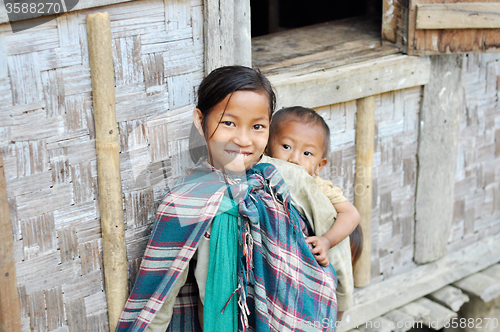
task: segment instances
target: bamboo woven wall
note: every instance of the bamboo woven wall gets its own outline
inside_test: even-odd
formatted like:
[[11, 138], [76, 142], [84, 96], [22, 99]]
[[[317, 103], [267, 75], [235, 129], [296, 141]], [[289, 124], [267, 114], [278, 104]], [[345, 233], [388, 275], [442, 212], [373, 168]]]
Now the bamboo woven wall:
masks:
[[[408, 270], [414, 266], [413, 257], [414, 202], [415, 198], [417, 138], [418, 134], [418, 116], [421, 98], [421, 87], [413, 88], [385, 93], [376, 97], [374, 162], [373, 175], [373, 205], [371, 226], [372, 232], [372, 283], [381, 280], [393, 274]], [[353, 203], [354, 197], [355, 146], [356, 102], [352, 101], [316, 109], [327, 121], [331, 131], [331, 143], [330, 164], [320, 175], [330, 179], [336, 185], [344, 190], [344, 195]]]
[[456, 175], [454, 215], [452, 230], [449, 240], [449, 251], [453, 251], [490, 235], [500, 232], [500, 107], [498, 103], [500, 84], [500, 54], [489, 54], [479, 55], [471, 54], [464, 57], [464, 68], [463, 75], [465, 94], [465, 105], [460, 122]]
[[90, 13], [107, 10], [110, 14], [116, 85], [116, 108], [119, 131], [121, 172], [123, 186], [127, 244], [131, 284], [135, 278], [135, 272], [145, 247], [155, 209], [169, 182], [184, 173], [182, 167], [189, 163], [184, 157], [178, 158], [179, 150], [185, 150], [194, 100], [194, 92], [203, 77], [203, 6], [201, 0], [180, 0], [174, 1], [151, 0], [138, 1], [69, 13], [42, 25], [14, 34], [6, 23], [0, 26], [0, 151], [4, 157], [13, 230], [16, 267], [22, 306], [23, 331], [108, 331], [105, 293], [103, 289], [102, 254], [97, 186], [95, 140], [85, 18]]

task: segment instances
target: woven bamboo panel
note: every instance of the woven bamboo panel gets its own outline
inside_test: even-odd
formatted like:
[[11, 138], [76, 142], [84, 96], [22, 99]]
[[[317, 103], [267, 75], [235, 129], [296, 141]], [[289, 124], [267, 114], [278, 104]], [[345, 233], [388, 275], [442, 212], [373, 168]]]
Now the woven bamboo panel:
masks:
[[[371, 226], [372, 238], [372, 283], [394, 274], [411, 269], [414, 265], [413, 256], [414, 203], [417, 165], [416, 161], [418, 129], [418, 116], [421, 99], [421, 86], [382, 94], [376, 97], [375, 124], [375, 137], [373, 179], [373, 205]], [[352, 101], [316, 109], [325, 119], [331, 130], [331, 144], [330, 163], [320, 175], [329, 179], [343, 190], [346, 197], [352, 202], [354, 198], [355, 146], [356, 101]]]
[[449, 240], [449, 250], [453, 251], [478, 240], [500, 231], [500, 107], [498, 103], [500, 70], [500, 54], [470, 54], [464, 56], [464, 67], [463, 74], [465, 97], [465, 103], [460, 122], [455, 190], [454, 216], [452, 230]]
[[142, 257], [155, 211], [169, 184], [182, 174], [191, 161], [180, 152], [186, 151], [195, 90], [203, 77], [203, 5], [201, 0], [183, 0], [175, 1], [150, 0], [131, 2], [69, 13], [45, 24], [14, 34], [7, 24], [0, 25], [0, 152], [4, 157], [13, 231], [17, 274], [22, 306], [23, 331], [107, 331], [108, 327], [102, 268], [102, 252], [97, 183], [95, 139], [85, 18], [88, 14], [105, 10], [110, 14], [116, 88], [116, 105], [119, 133], [121, 172], [124, 196], [124, 210], [131, 286]]

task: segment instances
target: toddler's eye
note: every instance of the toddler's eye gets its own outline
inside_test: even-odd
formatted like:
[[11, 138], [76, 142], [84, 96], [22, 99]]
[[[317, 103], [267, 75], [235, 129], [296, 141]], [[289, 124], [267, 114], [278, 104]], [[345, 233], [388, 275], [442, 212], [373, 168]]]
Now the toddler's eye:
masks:
[[312, 153], [311, 153], [307, 151], [305, 151], [304, 154], [306, 156], [312, 156]]
[[256, 124], [258, 125], [254, 125], [253, 128], [256, 130], [260, 130], [264, 128], [264, 126], [260, 124]]
[[292, 149], [291, 148], [289, 145], [285, 144], [283, 144], [282, 147], [286, 150]]

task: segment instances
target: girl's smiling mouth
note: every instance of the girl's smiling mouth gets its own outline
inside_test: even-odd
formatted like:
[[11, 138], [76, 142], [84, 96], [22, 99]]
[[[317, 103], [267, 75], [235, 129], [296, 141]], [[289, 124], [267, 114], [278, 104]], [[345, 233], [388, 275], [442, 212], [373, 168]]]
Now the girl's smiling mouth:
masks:
[[241, 156], [243, 157], [247, 157], [252, 155], [254, 153], [249, 152], [234, 150], [225, 150], [226, 153], [232, 156], [237, 157]]

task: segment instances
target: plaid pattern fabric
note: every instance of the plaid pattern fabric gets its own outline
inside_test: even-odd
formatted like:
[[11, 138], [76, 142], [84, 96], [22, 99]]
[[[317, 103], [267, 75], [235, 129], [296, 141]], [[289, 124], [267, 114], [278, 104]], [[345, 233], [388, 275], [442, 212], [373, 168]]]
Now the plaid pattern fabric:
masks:
[[[249, 307], [250, 317], [243, 314], [239, 329], [246, 330], [247, 321], [251, 330], [262, 331], [333, 331], [336, 316], [335, 273], [332, 267], [324, 268], [318, 265], [305, 241], [303, 221], [296, 210], [291, 206], [288, 188], [274, 166], [267, 164], [259, 164], [247, 172], [246, 182], [228, 178], [204, 162], [195, 168], [174, 187], [163, 201], [158, 210], [152, 234], [145, 253], [135, 285], [122, 313], [116, 331], [143, 331], [152, 320], [175, 281], [189, 263], [201, 238], [217, 212], [224, 193], [228, 190], [239, 203], [241, 228], [250, 230], [240, 243], [248, 248], [246, 253], [247, 269], [244, 284], [239, 293], [240, 308]], [[197, 299], [196, 286], [188, 281], [177, 298], [172, 319], [168, 331], [200, 331], [197, 315]]]

